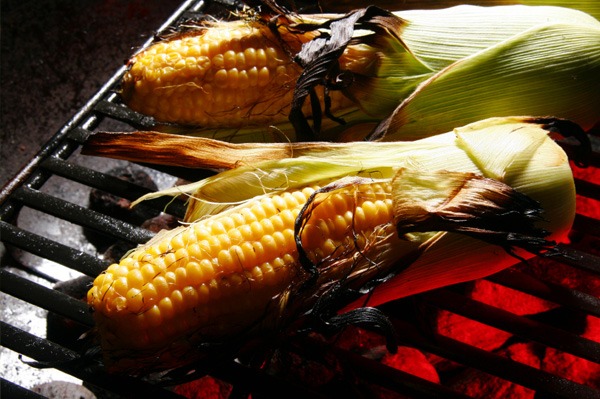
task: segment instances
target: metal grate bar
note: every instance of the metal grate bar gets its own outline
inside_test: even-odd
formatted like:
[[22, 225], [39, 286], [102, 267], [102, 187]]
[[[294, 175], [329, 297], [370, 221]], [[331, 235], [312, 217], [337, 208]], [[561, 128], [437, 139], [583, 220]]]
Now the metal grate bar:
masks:
[[148, 130], [152, 130], [156, 123], [153, 118], [145, 116], [123, 106], [107, 101], [99, 101], [94, 108], [95, 110], [120, 121], [125, 122], [138, 129]]
[[475, 368], [487, 373], [543, 393], [548, 394], [552, 397], [587, 399], [600, 399], [600, 392], [594, 389], [517, 362], [502, 356], [468, 345], [447, 337], [437, 334], [428, 339], [422, 336], [411, 323], [393, 320], [396, 331], [400, 331], [399, 338], [409, 345], [467, 366]]
[[13, 383], [2, 378], [0, 378], [0, 391], [5, 398], [33, 399], [47, 399], [46, 397], [27, 389]]
[[68, 133], [67, 138], [80, 144], [84, 144], [87, 139], [91, 133], [91, 131], [80, 126], [78, 126], [71, 129]]
[[142, 244], [154, 237], [155, 233], [100, 213], [26, 187], [21, 187], [15, 191], [13, 198], [32, 208], [77, 224], [115, 237], [136, 244]]
[[576, 178], [574, 179], [575, 183], [576, 189], [577, 194], [593, 199], [600, 201], [600, 185], [580, 179]]
[[[51, 156], [39, 165], [46, 170], [63, 177], [94, 188], [106, 191], [131, 201], [135, 200], [148, 193], [153, 191], [146, 188], [114, 176], [92, 170]], [[168, 205], [167, 211], [171, 214], [178, 217], [183, 217], [187, 208], [182, 200], [174, 200], [170, 197], [164, 197], [146, 201], [145, 200], [144, 205], [163, 212]]]
[[5, 293], [60, 315], [71, 319], [89, 327], [93, 327], [94, 323], [93, 318], [89, 311], [88, 306], [83, 302], [73, 298], [56, 290], [50, 289], [10, 272], [4, 270], [0, 270], [0, 280], [2, 283], [1, 290]]
[[51, 362], [58, 369], [106, 390], [128, 397], [136, 398], [143, 397], [171, 399], [182, 399], [182, 397], [169, 391], [144, 382], [139, 379], [112, 374], [108, 374], [96, 365], [86, 365], [79, 363], [68, 363], [77, 357], [76, 353], [59, 345], [35, 336], [6, 323], [0, 322], [2, 345], [10, 349], [40, 362]]
[[[11, 268], [24, 271], [29, 274], [36, 277], [40, 278], [50, 283], [55, 284], [61, 281], [61, 280], [42, 271], [37, 268], [24, 264], [14, 257], [12, 256], [6, 256], [2, 258], [2, 267]], [[1, 287], [1, 280], [0, 285]]]
[[508, 269], [490, 276], [485, 279], [519, 291], [548, 300], [557, 304], [581, 311], [600, 318], [600, 298], [556, 284], [541, 281], [527, 274]]
[[590, 340], [565, 331], [512, 313], [468, 298], [445, 289], [440, 289], [420, 294], [426, 301], [441, 308], [491, 326], [572, 354], [580, 357], [600, 364], [600, 344]]
[[23, 230], [3, 221], [0, 221], [0, 233], [3, 242], [24, 250], [33, 254], [55, 262], [71, 268], [91, 277], [95, 277], [108, 267], [109, 263], [96, 257], [48, 239], [33, 233]]
[[20, 329], [4, 322], [0, 320], [0, 329], [3, 346], [36, 360], [43, 362], [63, 362], [72, 360], [77, 357], [76, 353], [70, 350], [51, 342], [35, 336]]
[[566, 245], [560, 244], [558, 246], [561, 254], [552, 258], [570, 266], [583, 270], [597, 274], [600, 274], [600, 256], [587, 253], [581, 250], [574, 249]]

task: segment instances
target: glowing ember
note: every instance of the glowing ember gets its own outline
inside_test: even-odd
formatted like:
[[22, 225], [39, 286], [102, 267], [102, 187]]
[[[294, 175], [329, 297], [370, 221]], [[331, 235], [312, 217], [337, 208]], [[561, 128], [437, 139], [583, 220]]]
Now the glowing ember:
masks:
[[506, 310], [518, 315], [529, 315], [543, 312], [558, 307], [556, 304], [531, 295], [484, 280], [478, 280], [473, 283], [473, 287], [469, 296], [473, 299], [478, 301], [501, 309]]
[[206, 376], [197, 380], [177, 386], [175, 387], [174, 392], [188, 399], [224, 399], [228, 398], [232, 390], [231, 385], [209, 376]]
[[[502, 399], [506, 398], [523, 399], [533, 399], [535, 395], [535, 391], [474, 369], [467, 369], [455, 379], [450, 385], [453, 389], [470, 396], [474, 398], [489, 399]], [[540, 361], [535, 352], [534, 344], [528, 343], [520, 343], [511, 345], [500, 353], [510, 359], [536, 368], [540, 368]]]
[[[588, 385], [600, 390], [600, 365], [577, 357], [570, 354], [561, 352], [553, 348], [547, 348], [542, 363], [542, 369], [550, 373], [555, 374], [579, 383]], [[600, 319], [592, 316], [587, 316], [587, 325], [585, 331], [581, 336], [600, 343]]]
[[419, 377], [435, 383], [440, 383], [440, 379], [438, 373], [422, 352], [416, 349], [407, 347], [400, 347], [395, 355], [388, 353], [382, 358], [382, 363], [389, 366], [405, 372]]

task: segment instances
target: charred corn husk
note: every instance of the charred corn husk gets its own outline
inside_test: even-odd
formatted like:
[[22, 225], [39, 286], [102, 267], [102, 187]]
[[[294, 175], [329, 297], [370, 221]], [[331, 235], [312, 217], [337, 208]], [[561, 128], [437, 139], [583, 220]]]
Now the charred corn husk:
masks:
[[[568, 161], [563, 151], [547, 135], [550, 124], [555, 132], [562, 124], [544, 120], [505, 118], [484, 121], [416, 142], [331, 144], [322, 143], [290, 145], [287, 155], [280, 144], [273, 144], [271, 153], [266, 145], [236, 147], [224, 144], [203, 162], [207, 165], [230, 152], [248, 163], [194, 184], [155, 194], [192, 194], [185, 225], [159, 234], [155, 239], [136, 249], [96, 278], [88, 294], [106, 359], [114, 370], [131, 372], [172, 367], [191, 361], [207, 343], [218, 343], [281, 328], [310, 311], [316, 300], [347, 288], [364, 293], [373, 289], [377, 282], [389, 280], [371, 294], [369, 304], [380, 303], [422, 291], [490, 274], [518, 261], [506, 249], [522, 256], [547, 248], [541, 229], [549, 231], [548, 241], [564, 242], [574, 217], [574, 185]], [[272, 156], [270, 161], [258, 161], [261, 148]], [[365, 302], [357, 302], [349, 307], [362, 306]], [[538, 219], [540, 209], [546, 213]]]
[[272, 131], [267, 137], [266, 126], [275, 125], [282, 140], [307, 139], [306, 130], [321, 130], [321, 139], [339, 139], [341, 119], [347, 126], [357, 126], [349, 138], [364, 138], [374, 125], [399, 107], [388, 140], [418, 138], [447, 131], [455, 127], [490, 117], [518, 115], [551, 115], [572, 120], [587, 130], [600, 119], [600, 21], [578, 10], [556, 7], [500, 6], [496, 7], [459, 6], [446, 9], [389, 12], [374, 8], [359, 10], [347, 15], [286, 15], [274, 21], [258, 17], [229, 22], [212, 22], [144, 49], [129, 61], [130, 68], [123, 79], [123, 99], [132, 109], [154, 117], [158, 121], [199, 127], [195, 132], [209, 137], [237, 141], [273, 141]]

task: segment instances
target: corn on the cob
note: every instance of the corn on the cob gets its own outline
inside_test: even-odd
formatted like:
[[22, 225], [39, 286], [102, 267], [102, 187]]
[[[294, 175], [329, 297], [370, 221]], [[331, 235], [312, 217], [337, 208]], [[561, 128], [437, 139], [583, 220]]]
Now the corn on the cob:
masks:
[[[136, 251], [95, 279], [93, 288], [88, 292], [88, 302], [95, 310], [96, 320], [103, 331], [102, 344], [105, 348], [151, 349], [162, 348], [193, 331], [204, 340], [235, 335], [256, 323], [258, 328], [272, 328], [278, 321], [269, 319], [278, 312], [266, 311], [270, 306], [277, 307], [276, 299], [290, 287], [306, 279], [306, 273], [299, 264], [294, 231], [295, 220], [308, 198], [319, 187], [315, 186], [267, 197], [205, 221], [192, 224], [179, 232]], [[374, 183], [336, 193], [315, 209], [310, 222], [303, 227], [302, 246], [311, 262], [315, 264], [344, 255], [351, 256], [351, 245], [363, 251], [366, 243], [374, 240], [378, 226], [390, 224], [392, 217], [392, 206], [390, 182], [382, 184]]]
[[[310, 53], [309, 46], [319, 39], [318, 33], [331, 34], [331, 21], [348, 22], [352, 17], [336, 15], [292, 15], [279, 18], [277, 27], [259, 19], [215, 23], [152, 46], [140, 52], [129, 62], [130, 68], [123, 81], [123, 98], [132, 109], [153, 116], [157, 121], [196, 126], [195, 134], [241, 142], [268, 140], [265, 136], [266, 127], [274, 123], [291, 141], [307, 137], [294, 122], [287, 122], [293, 105], [314, 88], [303, 86], [313, 67], [324, 75], [314, 76], [315, 92], [323, 109], [325, 98], [323, 84], [327, 86], [332, 116], [343, 118], [348, 126], [356, 126], [355, 137], [364, 138], [374, 124], [386, 117], [402, 103], [405, 114], [395, 123], [410, 126], [388, 139], [413, 139], [446, 131], [456, 126], [491, 117], [518, 115], [551, 115], [572, 120], [587, 130], [600, 120], [600, 89], [597, 77], [600, 70], [600, 22], [579, 11], [554, 7], [503, 6], [496, 7], [461, 6], [443, 10], [401, 11], [364, 19], [344, 27], [356, 31], [348, 45], [332, 40], [328, 45], [339, 48], [339, 55]], [[324, 140], [336, 139], [341, 129], [335, 120], [324, 119], [321, 128]], [[305, 101], [302, 112], [310, 117], [315, 105]], [[479, 104], [478, 108], [468, 115], [462, 111], [465, 104]], [[431, 119], [441, 126], [430, 129]], [[314, 116], [315, 126], [322, 117], [318, 114]], [[463, 63], [475, 68], [466, 70]], [[437, 110], [443, 106], [443, 116]]]
[[[88, 294], [88, 303], [93, 308], [105, 354], [116, 370], [134, 371], [179, 365], [192, 359], [201, 343], [226, 340], [283, 326], [310, 309], [316, 298], [329, 292], [337, 283], [359, 290], [371, 280], [395, 275], [397, 262], [405, 267], [424, 251], [423, 257], [433, 268], [418, 262], [398, 275], [402, 289], [371, 296], [376, 303], [491, 273], [516, 261], [499, 247], [474, 238], [434, 230], [436, 225], [404, 227], [405, 211], [414, 216], [413, 205], [439, 209], [460, 197], [452, 188], [452, 201], [443, 201], [451, 187], [473, 178], [500, 181], [540, 201], [548, 222], [541, 225], [552, 233], [549, 239], [563, 242], [574, 217], [574, 187], [567, 157], [548, 136], [538, 123], [517, 118], [486, 121], [414, 143], [364, 143], [296, 146], [295, 157], [269, 161], [226, 171], [188, 188], [195, 191], [186, 219], [190, 224], [161, 234], [147, 244], [135, 250], [96, 279]], [[469, 192], [459, 208], [462, 227], [474, 203], [485, 204], [481, 192]], [[447, 253], [440, 260], [426, 256], [441, 245]], [[455, 182], [447, 185], [444, 170], [451, 171]], [[482, 224], [477, 227], [480, 232], [488, 228]], [[493, 205], [494, 212], [503, 206]]]
[[[280, 27], [276, 36], [265, 23], [253, 21], [235, 21], [215, 24], [192, 34], [188, 33], [157, 44], [139, 53], [130, 61], [131, 67], [123, 79], [123, 98], [132, 109], [152, 116], [159, 121], [207, 127], [237, 127], [250, 124], [260, 126], [286, 119], [292, 101], [294, 86], [302, 69], [293, 61], [293, 55], [299, 52], [302, 44], [314, 38], [314, 33], [295, 35]], [[351, 103], [339, 92], [333, 92], [330, 97], [333, 111]], [[349, 56], [348, 62], [356, 66], [360, 60]], [[308, 103], [304, 111], [311, 113]]]

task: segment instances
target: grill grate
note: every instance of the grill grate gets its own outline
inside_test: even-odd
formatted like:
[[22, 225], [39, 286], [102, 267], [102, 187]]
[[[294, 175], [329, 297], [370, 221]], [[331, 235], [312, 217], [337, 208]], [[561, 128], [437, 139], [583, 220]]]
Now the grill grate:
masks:
[[[131, 127], [147, 125], [148, 120], [122, 106], [114, 92], [125, 70], [122, 66], [105, 85], [40, 151], [3, 190], [0, 196], [0, 236], [3, 243], [19, 251], [56, 263], [81, 274], [94, 277], [109, 265], [101, 257], [59, 240], [33, 228], [23, 228], [17, 221], [22, 210], [34, 211], [65, 222], [135, 244], [147, 241], [153, 235], [149, 231], [74, 203], [55, 193], [48, 193], [47, 187], [54, 178], [106, 191], [129, 200], [137, 198], [150, 190], [80, 164], [77, 158], [79, 147], [89, 134], [105, 122], [125, 123]], [[403, 318], [401, 307], [392, 302], [382, 307], [392, 319], [402, 343], [499, 377], [537, 391], [542, 397], [585, 398], [600, 398], [600, 391], [444, 336], [424, 332]], [[517, 315], [468, 298], [450, 288], [419, 294], [418, 299], [429, 306], [446, 310], [515, 335], [573, 355], [600, 364], [600, 344], [545, 322]], [[465, 398], [469, 397], [442, 386], [411, 375], [338, 347], [325, 346], [320, 342], [307, 336], [287, 344], [289, 352], [310, 359], [318, 352], [333, 356], [351, 367], [355, 377], [373, 384], [417, 398]], [[14, 266], [23, 266], [13, 260], [14, 264], [4, 265], [0, 273], [3, 293], [10, 296], [88, 327], [94, 325], [85, 303], [36, 282], [35, 277], [43, 277], [52, 282], [57, 280], [34, 267], [26, 273], [16, 273]], [[327, 392], [318, 392], [306, 386], [298, 385], [234, 361], [226, 361], [209, 370], [209, 374], [233, 384], [233, 396], [252, 392], [255, 396], [330, 397]], [[517, 270], [510, 269], [491, 276], [487, 280], [555, 303], [566, 309], [586, 315], [600, 317], [600, 298], [554, 283], [545, 282]], [[0, 326], [2, 347], [38, 361], [59, 361], [75, 358], [75, 352], [17, 327], [6, 317]], [[128, 377], [117, 377], [65, 363], [56, 367], [75, 377], [124, 397], [139, 397], [144, 394], [169, 398], [179, 396], [150, 382]], [[558, 260], [566, 266], [600, 276], [600, 257], [569, 246], [562, 246], [564, 255]], [[186, 1], [165, 23], [158, 32], [179, 23], [205, 7], [204, 1]], [[578, 214], [574, 228], [579, 234], [598, 237], [600, 222], [593, 218]], [[10, 381], [2, 379], [2, 391], [9, 396], [37, 398], [41, 396]], [[580, 194], [599, 201], [599, 186], [583, 180], [577, 180], [577, 189]], [[198, 179], [197, 172], [174, 168], [164, 168], [159, 172], [191, 180]], [[185, 211], [183, 203], [170, 204], [169, 213], [181, 217]], [[156, 210], [163, 210], [168, 199], [157, 199], [148, 204]], [[599, 154], [595, 153], [592, 162], [596, 168], [600, 165]]]

